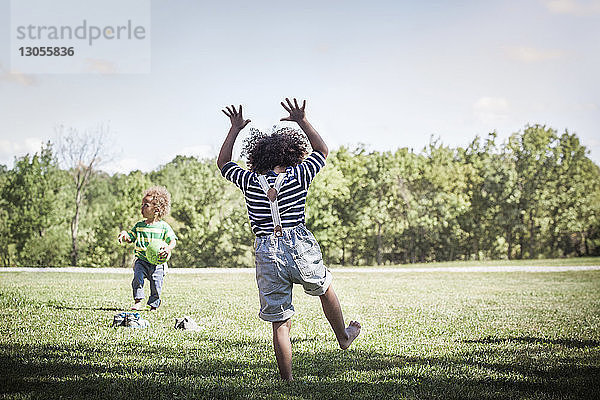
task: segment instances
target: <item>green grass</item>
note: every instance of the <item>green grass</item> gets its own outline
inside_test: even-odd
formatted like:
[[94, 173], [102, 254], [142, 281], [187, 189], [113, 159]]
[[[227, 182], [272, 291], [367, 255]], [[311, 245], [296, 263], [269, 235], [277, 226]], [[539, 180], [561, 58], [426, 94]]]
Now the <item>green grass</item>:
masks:
[[[540, 259], [506, 260], [479, 260], [459, 261], [419, 263], [396, 265], [368, 266], [362, 266], [357, 268], [370, 268], [374, 267], [385, 268], [396, 268], [400, 267], [409, 268], [436, 267], [458, 267], [513, 266], [596, 266], [600, 265], [600, 257], [571, 257], [573, 258]], [[335, 268], [344, 268], [344, 266], [336, 265]]]
[[[165, 302], [157, 314], [144, 313], [152, 327], [142, 330], [110, 327], [114, 314], [130, 305], [130, 275], [105, 274], [10, 272], [0, 273], [0, 399], [55, 398], [195, 399], [200, 398], [291, 399], [397, 398], [510, 399], [596, 399], [600, 397], [600, 271], [457, 273], [442, 272], [398, 273], [392, 268], [387, 272], [336, 272], [333, 281], [347, 319], [358, 319], [365, 329], [349, 351], [339, 350], [317, 299], [304, 294], [299, 286], [294, 291], [294, 302], [297, 312], [292, 321], [294, 383], [280, 382], [272, 350], [270, 325], [257, 318], [258, 297], [253, 275], [247, 272], [167, 275], [163, 296]], [[173, 327], [175, 317], [190, 315], [202, 326], [199, 332], [176, 331]]]

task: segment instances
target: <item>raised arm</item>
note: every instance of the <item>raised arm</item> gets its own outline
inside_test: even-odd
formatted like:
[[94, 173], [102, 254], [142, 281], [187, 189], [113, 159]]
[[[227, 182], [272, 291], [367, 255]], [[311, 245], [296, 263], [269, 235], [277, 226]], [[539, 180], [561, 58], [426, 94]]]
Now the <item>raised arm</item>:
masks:
[[282, 102], [281, 103], [285, 110], [290, 113], [290, 116], [285, 118], [281, 118], [281, 121], [292, 121], [297, 123], [307, 136], [313, 149], [319, 151], [326, 157], [328, 156], [328, 148], [320, 135], [308, 121], [305, 112], [306, 100], [303, 101], [302, 107], [299, 106], [295, 97], [292, 104], [290, 100], [286, 98], [286, 103]]
[[231, 105], [231, 108], [226, 106], [226, 110], [221, 111], [230, 118], [231, 126], [222, 146], [217, 160], [217, 164], [220, 170], [227, 162], [231, 161], [233, 147], [236, 139], [240, 131], [251, 121], [249, 120], [244, 120], [242, 113], [242, 105], [239, 106], [239, 111], [236, 110], [235, 106]]

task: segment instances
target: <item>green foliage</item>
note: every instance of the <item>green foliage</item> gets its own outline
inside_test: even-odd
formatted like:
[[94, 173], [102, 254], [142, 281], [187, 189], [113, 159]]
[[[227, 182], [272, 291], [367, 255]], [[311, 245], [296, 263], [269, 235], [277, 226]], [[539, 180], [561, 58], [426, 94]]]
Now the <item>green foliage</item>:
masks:
[[19, 255], [19, 264], [29, 266], [36, 266], [41, 267], [50, 266], [64, 266], [69, 265], [70, 261], [69, 256], [71, 248], [71, 238], [68, 231], [58, 226], [50, 226], [43, 235], [32, 240], [26, 241]]
[[[69, 178], [67, 173], [59, 169], [55, 158], [52, 152], [52, 145], [48, 143], [37, 153], [32, 156], [27, 155], [15, 161], [15, 165], [13, 169], [7, 172], [2, 190], [2, 201], [6, 206], [4, 216], [7, 220], [6, 231], [6, 238], [10, 244], [14, 244], [14, 258], [9, 259], [11, 264], [24, 265], [63, 265], [65, 254], [60, 252], [64, 248], [63, 243], [57, 244], [52, 249], [53, 241], [57, 239], [69, 242], [68, 236], [66, 238], [59, 232], [68, 231], [67, 198], [69, 191], [67, 185]], [[42, 254], [31, 254], [31, 251], [47, 251], [45, 261]]]
[[[9, 224], [8, 201], [2, 196], [0, 196], [0, 237], [4, 238], [0, 242], [0, 265], [5, 266], [11, 265], [11, 259], [10, 246], [11, 240], [9, 240], [10, 230]], [[4, 165], [0, 165], [0, 193], [4, 193], [5, 188], [9, 181], [9, 177], [7, 167]]]
[[[465, 148], [450, 148], [433, 139], [420, 154], [405, 148], [392, 152], [369, 152], [363, 147], [352, 149], [343, 147], [329, 155], [326, 166], [312, 183], [307, 200], [306, 223], [320, 242], [326, 264], [371, 265], [460, 260], [525, 259], [600, 255], [600, 168], [588, 158], [586, 149], [574, 134], [567, 132], [560, 135], [553, 129], [534, 124], [514, 134], [504, 143], [498, 143], [494, 131], [484, 139], [477, 137]], [[180, 238], [169, 264], [174, 267], [249, 267], [253, 265], [253, 240], [242, 193], [222, 177], [213, 160], [179, 156], [151, 173], [108, 174], [93, 172], [81, 203], [77, 247], [80, 266], [130, 266], [133, 259], [132, 245], [117, 245], [117, 232], [128, 229], [141, 218], [139, 209], [142, 192], [151, 185], [165, 185], [172, 194], [172, 213], [165, 218]], [[5, 239], [0, 245], [0, 265], [63, 265], [68, 262], [70, 221], [74, 211], [75, 188], [69, 172], [59, 169], [49, 142], [36, 154], [17, 159], [13, 170], [0, 166], [0, 233]]]
[[176, 267], [200, 267], [219, 266], [228, 267], [253, 266], [252, 251], [253, 238], [242, 197], [238, 190], [221, 176], [220, 172], [213, 160], [199, 160], [193, 157], [177, 156], [175, 159], [150, 175], [152, 181], [166, 186], [172, 196], [172, 217], [174, 221], [173, 227], [179, 238], [178, 244], [170, 263]]
[[85, 199], [86, 211], [83, 216], [82, 229], [85, 233], [80, 240], [80, 265], [99, 267], [108, 265], [124, 267], [133, 265], [133, 247], [117, 244], [117, 236], [120, 231], [130, 229], [135, 223], [141, 219], [140, 209], [142, 194], [151, 184], [147, 176], [139, 171], [133, 171], [128, 174], [116, 174], [112, 176], [102, 173], [96, 173], [90, 184]]
[[347, 208], [351, 201], [350, 192], [347, 181], [342, 172], [333, 161], [330, 166], [321, 171], [311, 183], [310, 194], [307, 200], [306, 215], [306, 222], [322, 247], [325, 263], [337, 262], [342, 255], [340, 249], [344, 246], [344, 242], [348, 236], [350, 228], [349, 223], [344, 223], [348, 216]]

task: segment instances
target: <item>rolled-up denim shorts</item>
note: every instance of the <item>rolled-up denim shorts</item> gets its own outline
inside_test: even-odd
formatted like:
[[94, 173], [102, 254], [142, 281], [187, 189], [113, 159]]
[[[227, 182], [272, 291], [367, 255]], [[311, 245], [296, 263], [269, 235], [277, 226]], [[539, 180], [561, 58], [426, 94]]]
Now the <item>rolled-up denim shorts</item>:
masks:
[[284, 321], [292, 317], [294, 310], [292, 303], [292, 287], [294, 283], [301, 284], [307, 294], [315, 296], [323, 295], [329, 287], [332, 281], [332, 276], [323, 263], [321, 250], [314, 236], [303, 224], [290, 228], [284, 228], [282, 236], [278, 237], [274, 235], [258, 236], [255, 240], [255, 254], [256, 276], [259, 291], [260, 307], [259, 317], [266, 321], [273, 322]]

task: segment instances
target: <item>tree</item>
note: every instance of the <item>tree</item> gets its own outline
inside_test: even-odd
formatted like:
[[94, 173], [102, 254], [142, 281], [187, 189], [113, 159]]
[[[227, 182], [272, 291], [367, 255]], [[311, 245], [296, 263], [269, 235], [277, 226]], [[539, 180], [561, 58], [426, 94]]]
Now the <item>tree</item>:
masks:
[[547, 198], [543, 201], [550, 205], [547, 209], [548, 214], [545, 226], [545, 234], [548, 251], [550, 256], [563, 256], [572, 253], [579, 256], [590, 254], [589, 241], [589, 234], [597, 227], [600, 204], [597, 199], [600, 188], [600, 180], [599, 169], [586, 155], [587, 149], [582, 145], [577, 137], [567, 131], [558, 138], [557, 145], [552, 148], [552, 171]]
[[324, 260], [326, 264], [337, 263], [344, 263], [344, 243], [350, 226], [344, 219], [346, 215], [344, 211], [351, 201], [350, 192], [348, 188], [348, 182], [334, 161], [336, 157], [335, 153], [330, 153], [327, 166], [316, 176], [311, 185], [306, 202], [306, 224], [318, 240], [322, 250]]
[[552, 180], [553, 149], [556, 145], [557, 138], [555, 130], [541, 125], [527, 126], [523, 133], [514, 133], [509, 139], [507, 146], [507, 154], [513, 162], [518, 173], [517, 182], [517, 187], [520, 192], [519, 206], [520, 218], [520, 229], [517, 233], [519, 238], [519, 258], [532, 258], [541, 251], [540, 245], [541, 221], [549, 204], [547, 203], [549, 187], [548, 183]]
[[[9, 205], [4, 196], [0, 196], [0, 237], [5, 238], [10, 238], [8, 205]], [[11, 264], [10, 244], [10, 240], [2, 240], [0, 243], [0, 265], [7, 266]], [[7, 168], [5, 165], [0, 165], [0, 194], [4, 193], [5, 188], [9, 181], [9, 176]]]
[[214, 160], [200, 160], [194, 157], [177, 156], [176, 158], [150, 175], [151, 181], [166, 186], [172, 195], [172, 209], [173, 227], [180, 240], [171, 260], [174, 265], [205, 267], [223, 265], [229, 267], [252, 266], [252, 249], [253, 237], [246, 213], [243, 198], [236, 187], [221, 177], [220, 172], [215, 166]]
[[[349, 193], [347, 200], [343, 196], [334, 198], [333, 211], [339, 218], [338, 222], [340, 239], [340, 264], [344, 265], [349, 262], [351, 264], [359, 264], [368, 252], [367, 249], [366, 231], [370, 223], [365, 216], [369, 193], [365, 189], [366, 183], [365, 178], [367, 171], [366, 166], [367, 152], [362, 146], [352, 150], [342, 147], [328, 157], [328, 162], [341, 172], [342, 177], [340, 181]], [[311, 195], [309, 195], [310, 202], [307, 198], [309, 217], [311, 218], [313, 208]], [[331, 196], [331, 193], [323, 193], [322, 196]], [[345, 190], [340, 188], [334, 188], [338, 190]], [[320, 179], [318, 174], [316, 179]], [[332, 248], [329, 253], [333, 253]]]
[[122, 267], [131, 266], [133, 259], [133, 246], [117, 244], [116, 236], [120, 231], [130, 229], [135, 223], [141, 219], [140, 210], [141, 199], [144, 190], [151, 186], [148, 176], [139, 171], [133, 171], [128, 174], [115, 174], [111, 176], [97, 171], [87, 191], [85, 201], [87, 205], [85, 214], [81, 225], [83, 234], [80, 241], [80, 263], [92, 266], [118, 266]]
[[[356, 265], [482, 258], [520, 258], [600, 255], [600, 168], [588, 158], [586, 149], [575, 135], [566, 131], [561, 135], [544, 126], [534, 125], [512, 135], [507, 142], [498, 145], [494, 132], [484, 139], [476, 138], [466, 149], [445, 147], [434, 140], [420, 153], [405, 148], [392, 152], [368, 152], [362, 147], [351, 150], [344, 147], [330, 153], [326, 167], [313, 180], [307, 199], [306, 222], [321, 244], [325, 262]], [[97, 169], [101, 152], [102, 133], [84, 139], [71, 129], [61, 140], [64, 169], [60, 168], [51, 143], [45, 144], [38, 153], [16, 159], [12, 170], [0, 165], [0, 234], [5, 239], [0, 245], [0, 265], [59, 265], [72, 264], [93, 266], [128, 265], [133, 257], [132, 246], [118, 246], [115, 237], [119, 231], [130, 228], [140, 218], [139, 206], [143, 190], [158, 183], [166, 186], [172, 194], [172, 214], [166, 217], [180, 239], [169, 264], [176, 267], [252, 266], [252, 234], [243, 197], [235, 186], [223, 179], [213, 161], [180, 156], [153, 172], [109, 175]]]
[[68, 181], [65, 173], [58, 168], [58, 164], [52, 150], [52, 146], [49, 141], [40, 151], [32, 156], [28, 155], [16, 160], [14, 168], [7, 173], [7, 180], [2, 190], [2, 201], [6, 206], [6, 211], [8, 226], [7, 233], [8, 239], [15, 250], [15, 263], [22, 265], [38, 265], [42, 266], [63, 264], [66, 260], [66, 251], [65, 243], [67, 243], [65, 210], [64, 206], [66, 197], [70, 192], [64, 189]]
[[464, 259], [472, 258], [479, 259], [483, 257], [492, 259], [503, 258], [511, 258], [515, 230], [521, 223], [519, 218], [520, 214], [518, 210], [519, 192], [516, 188], [516, 178], [517, 174], [513, 163], [505, 154], [503, 149], [495, 143], [497, 133], [493, 132], [488, 135], [483, 144], [478, 136], [461, 154], [467, 176], [466, 194], [469, 198], [470, 210], [461, 217], [461, 225], [468, 234], [468, 245], [464, 249]]
[[77, 266], [78, 262], [78, 232], [83, 199], [91, 177], [94, 171], [103, 161], [107, 161], [107, 157], [105, 145], [109, 130], [107, 126], [101, 125], [93, 131], [80, 132], [76, 129], [72, 128], [65, 129], [63, 125], [56, 128], [59, 136], [58, 145], [58, 153], [61, 160], [72, 176], [75, 187], [74, 202], [74, 209], [71, 221], [71, 266]]

